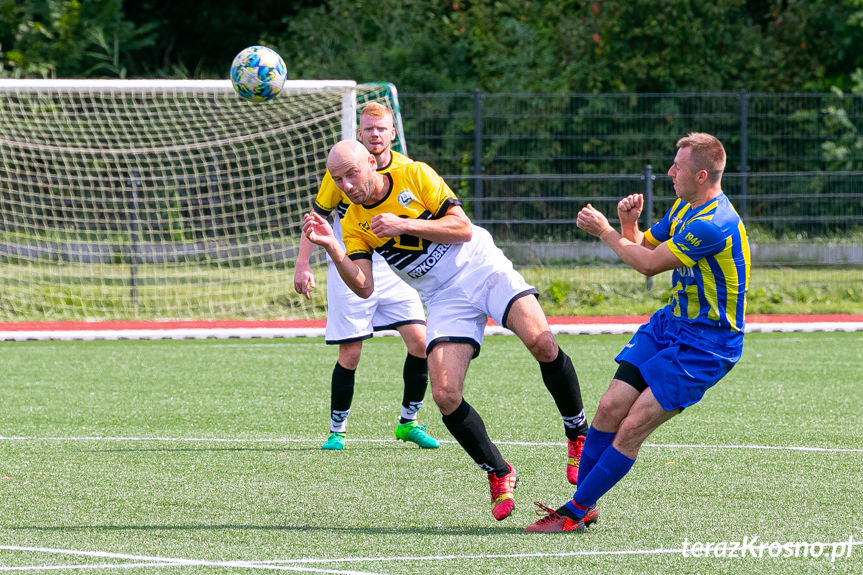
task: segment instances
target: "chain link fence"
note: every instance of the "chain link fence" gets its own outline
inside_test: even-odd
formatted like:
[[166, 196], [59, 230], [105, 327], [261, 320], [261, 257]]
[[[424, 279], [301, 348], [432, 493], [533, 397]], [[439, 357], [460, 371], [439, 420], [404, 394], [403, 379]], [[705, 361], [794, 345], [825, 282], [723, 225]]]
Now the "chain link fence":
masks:
[[[636, 301], [638, 281], [656, 296], [651, 278], [638, 280], [604, 244], [575, 228], [576, 212], [589, 201], [616, 222], [616, 202], [625, 195], [644, 192], [646, 201], [641, 229], [658, 220], [676, 198], [667, 170], [676, 154], [676, 139], [692, 131], [710, 132], [724, 142], [728, 156], [723, 188], [743, 217], [751, 240], [753, 265], [749, 309], [776, 314], [788, 309], [837, 312], [859, 310], [863, 302], [863, 96], [834, 93], [809, 94], [723, 93], [634, 94], [535, 94], [474, 92], [464, 93], [400, 94], [402, 114], [410, 155], [433, 166], [457, 193], [475, 222], [489, 229], [506, 253], [521, 267], [543, 268], [549, 282], [542, 293], [567, 302], [578, 289], [590, 304], [616, 297]], [[669, 288], [661, 278], [655, 286], [661, 291]]]
[[[676, 197], [666, 172], [676, 153], [675, 141], [692, 130], [710, 132], [722, 140], [729, 156], [723, 186], [743, 217], [763, 264], [804, 265], [863, 265], [863, 96], [838, 94], [693, 93], [689, 94], [494, 94], [476, 93], [401, 94], [402, 115], [411, 155], [432, 165], [463, 199], [475, 222], [489, 228], [501, 244], [592, 241], [574, 226], [577, 211], [589, 201], [613, 217], [617, 200], [630, 193], [649, 194], [643, 227], [659, 218]], [[842, 258], [825, 249], [794, 261], [784, 249], [793, 244], [809, 247], [820, 244], [846, 254]], [[770, 244], [785, 246], [771, 251]]]

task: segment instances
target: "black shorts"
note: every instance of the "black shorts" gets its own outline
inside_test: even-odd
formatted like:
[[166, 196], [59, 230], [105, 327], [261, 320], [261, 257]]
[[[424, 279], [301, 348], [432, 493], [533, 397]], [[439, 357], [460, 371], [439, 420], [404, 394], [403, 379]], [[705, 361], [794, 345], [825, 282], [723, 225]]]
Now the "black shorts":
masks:
[[620, 361], [616, 372], [614, 378], [626, 382], [639, 392], [643, 392], [648, 386], [639, 369], [634, 365], [625, 361]]

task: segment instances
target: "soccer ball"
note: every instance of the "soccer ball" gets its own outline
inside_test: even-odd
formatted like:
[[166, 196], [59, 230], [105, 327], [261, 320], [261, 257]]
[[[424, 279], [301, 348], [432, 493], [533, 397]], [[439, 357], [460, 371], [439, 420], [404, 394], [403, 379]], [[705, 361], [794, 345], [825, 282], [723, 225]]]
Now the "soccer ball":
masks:
[[230, 72], [231, 81], [236, 92], [245, 99], [254, 100], [269, 100], [279, 95], [286, 78], [286, 66], [280, 55], [271, 49], [263, 46], [252, 46], [243, 50], [234, 58]]

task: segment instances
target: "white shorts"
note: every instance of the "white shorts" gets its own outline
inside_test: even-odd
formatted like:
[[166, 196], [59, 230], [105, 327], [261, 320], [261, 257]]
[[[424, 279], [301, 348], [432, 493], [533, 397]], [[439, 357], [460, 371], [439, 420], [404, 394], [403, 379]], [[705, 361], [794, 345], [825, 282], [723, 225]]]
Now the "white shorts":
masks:
[[328, 344], [340, 344], [363, 340], [372, 337], [374, 331], [393, 329], [406, 324], [425, 324], [425, 316], [423, 306], [417, 292], [394, 274], [382, 258], [376, 255], [373, 260], [374, 291], [368, 299], [361, 298], [349, 289], [332, 263], [328, 266], [327, 279], [327, 296], [328, 310], [324, 341]]
[[483, 340], [484, 332], [489, 317], [505, 328], [505, 320], [513, 302], [525, 295], [537, 295], [538, 291], [532, 286], [513, 268], [512, 264], [498, 248], [492, 245], [487, 251], [484, 262], [468, 267], [453, 278], [447, 287], [437, 290], [426, 303], [428, 309], [426, 347], [428, 352], [435, 344], [447, 341], [452, 342], [470, 343], [475, 347], [474, 358], [478, 355]]

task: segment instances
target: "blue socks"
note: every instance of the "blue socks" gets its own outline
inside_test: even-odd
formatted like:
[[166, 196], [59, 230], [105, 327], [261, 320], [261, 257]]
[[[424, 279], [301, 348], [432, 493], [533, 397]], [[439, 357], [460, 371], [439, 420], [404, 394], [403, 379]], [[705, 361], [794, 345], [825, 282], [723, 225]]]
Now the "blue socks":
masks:
[[[564, 506], [577, 517], [582, 517], [587, 509], [595, 505], [598, 499], [608, 491], [628, 473], [635, 461], [623, 454], [610, 444], [591, 468], [583, 479], [580, 466], [578, 487], [571, 501], [567, 502]], [[586, 440], [585, 447], [586, 453], [588, 444]], [[584, 452], [582, 458], [582, 464], [584, 460]]]
[[616, 434], [613, 432], [605, 432], [597, 430], [591, 425], [586, 435], [585, 441], [579, 464], [578, 477], [578, 484], [580, 485], [590, 472], [605, 450], [611, 445]]

